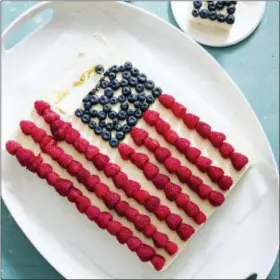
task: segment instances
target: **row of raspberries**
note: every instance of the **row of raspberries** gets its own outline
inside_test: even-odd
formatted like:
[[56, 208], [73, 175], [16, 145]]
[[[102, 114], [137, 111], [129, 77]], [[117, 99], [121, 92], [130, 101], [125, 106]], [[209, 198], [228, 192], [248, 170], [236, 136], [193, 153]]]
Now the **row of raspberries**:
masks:
[[133, 252], [136, 252], [139, 258], [143, 262], [151, 262], [156, 270], [161, 270], [165, 263], [165, 259], [163, 256], [157, 255], [154, 248], [142, 242], [139, 238], [135, 237], [130, 229], [124, 226], [119, 222], [114, 220], [111, 214], [107, 212], [101, 212], [99, 208], [91, 204], [89, 198], [83, 195], [80, 190], [74, 187], [72, 182], [68, 180], [59, 177], [57, 173], [53, 172], [52, 168], [49, 164], [45, 163], [40, 155], [35, 156], [33, 152], [27, 149], [23, 148], [20, 144], [15, 141], [8, 141], [6, 144], [6, 149], [10, 154], [15, 156], [21, 165], [25, 167], [30, 171], [37, 174], [41, 179], [46, 179], [49, 185], [54, 187], [57, 192], [63, 197], [67, 197], [69, 201], [75, 204], [80, 213], [85, 213], [88, 218], [96, 223], [100, 229], [105, 230], [105, 229], [113, 236], [115, 236], [120, 244], [126, 244], [129, 249]]
[[[166, 197], [171, 201], [175, 201], [176, 205], [181, 209], [198, 224], [203, 224], [206, 220], [206, 216], [195, 203], [191, 202], [188, 195], [183, 193], [181, 187], [171, 182], [169, 177], [163, 174], [159, 173], [159, 169], [155, 164], [151, 163], [149, 157], [145, 154], [136, 152], [132, 147], [126, 144], [119, 144], [118, 150], [121, 156], [125, 160], [129, 160], [142, 170], [144, 175], [147, 179], [152, 181], [156, 188], [160, 190], [164, 190]], [[180, 216], [173, 214], [167, 214], [170, 212], [165, 210], [163, 216], [161, 213], [161, 218], [166, 220], [167, 223], [170, 227], [174, 226], [170, 223], [170, 217], [177, 216], [176, 221], [181, 221], [182, 223], [182, 218]], [[141, 129], [134, 128], [132, 132], [134, 136], [136, 130], [138, 133]], [[159, 210], [155, 209], [156, 213]], [[159, 205], [154, 205], [157, 207]]]
[[[161, 163], [164, 164], [165, 168], [172, 174], [176, 174], [176, 175], [182, 183], [186, 183], [190, 187], [192, 191], [196, 192], [200, 198], [204, 200], [208, 199], [210, 203], [214, 206], [220, 206], [224, 201], [224, 195], [221, 193], [213, 190], [210, 186], [203, 184], [203, 181], [198, 177], [193, 175], [190, 169], [185, 166], [182, 166], [180, 160], [172, 156], [170, 151], [166, 148], [160, 146], [159, 142], [157, 140], [150, 137], [147, 131], [139, 128], [133, 128], [131, 132], [131, 136], [135, 144], [139, 146], [143, 145], [150, 151], [154, 154], [156, 159]], [[168, 177], [161, 174], [157, 174], [152, 181], [158, 189], [164, 189], [167, 197], [172, 201], [172, 196], [170, 197], [168, 189], [172, 186], [172, 191], [177, 190], [177, 195], [180, 194], [182, 189], [177, 185], [171, 183]], [[218, 167], [216, 172], [215, 169], [217, 168], [212, 166], [208, 171], [213, 170], [213, 176], [220, 176], [219, 183], [222, 189], [225, 190], [229, 188], [232, 184], [232, 180], [231, 177], [222, 174], [218, 174]], [[181, 142], [180, 137], [175, 144], [178, 150], [182, 150], [182, 145], [178, 145], [177, 142]], [[143, 153], [139, 155], [143, 157]]]
[[225, 134], [216, 131], [212, 131], [211, 126], [205, 122], [201, 121], [199, 117], [195, 114], [187, 113], [186, 107], [179, 103], [175, 101], [175, 98], [171, 96], [166, 94], [162, 94], [159, 98], [160, 103], [166, 108], [171, 110], [174, 115], [178, 118], [182, 119], [185, 125], [190, 129], [196, 129], [196, 130], [202, 138], [207, 139], [212, 143], [213, 147], [218, 149], [223, 158], [230, 158], [232, 164], [237, 171], [240, 171], [248, 162], [248, 158], [244, 155], [236, 152], [233, 146], [227, 142], [225, 142], [226, 138]]
[[[170, 212], [169, 208], [160, 204], [159, 198], [153, 196], [141, 188], [141, 185], [137, 182], [129, 179], [126, 173], [122, 172], [120, 167], [116, 164], [110, 162], [110, 158], [106, 155], [100, 153], [98, 148], [92, 145], [85, 139], [80, 137], [79, 132], [73, 128], [70, 123], [65, 122], [60, 119], [58, 114], [50, 110], [50, 105], [42, 101], [35, 101], [35, 108], [39, 115], [43, 116], [46, 122], [50, 124], [52, 135], [58, 140], [64, 139], [68, 144], [72, 144], [77, 151], [84, 154], [88, 161], [92, 161], [97, 169], [104, 172], [106, 176], [112, 179], [116, 187], [123, 190], [129, 198], [132, 198], [145, 207], [149, 212], [154, 213], [158, 220], [165, 220], [162, 215], [168, 215]], [[180, 238], [186, 242], [194, 232], [194, 229], [190, 226], [183, 223], [178, 223], [176, 227], [169, 227], [176, 231]], [[172, 242], [167, 242], [165, 249], [169, 254], [174, 255], [177, 251], [177, 245]], [[156, 230], [152, 225], [148, 225], [146, 234], [151, 237]], [[127, 207], [126, 203], [118, 203], [119, 211], [124, 212]], [[54, 118], [45, 117], [51, 112], [57, 116]], [[75, 137], [70, 137], [71, 135], [75, 135]], [[56, 138], [57, 134], [59, 138]]]

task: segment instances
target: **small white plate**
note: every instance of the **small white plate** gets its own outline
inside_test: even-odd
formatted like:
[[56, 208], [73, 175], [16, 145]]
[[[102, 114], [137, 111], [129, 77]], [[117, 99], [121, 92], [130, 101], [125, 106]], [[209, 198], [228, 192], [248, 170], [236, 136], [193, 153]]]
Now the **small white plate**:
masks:
[[216, 29], [210, 28], [204, 26], [202, 27], [198, 25], [190, 23], [191, 12], [193, 7], [193, 1], [172, 1], [171, 6], [174, 17], [181, 30], [188, 34], [188, 35], [201, 44], [216, 47], [223, 47], [233, 45], [240, 42], [245, 39], [251, 34], [252, 34], [259, 24], [263, 16], [266, 4], [266, 1], [238, 1], [236, 12], [236, 20], [232, 28], [228, 31], [221, 31]]

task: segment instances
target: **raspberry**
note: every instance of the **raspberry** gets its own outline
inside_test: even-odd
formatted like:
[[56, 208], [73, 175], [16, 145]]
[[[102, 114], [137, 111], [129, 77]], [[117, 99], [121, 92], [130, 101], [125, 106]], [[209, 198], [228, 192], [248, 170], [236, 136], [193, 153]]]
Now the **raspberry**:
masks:
[[169, 215], [166, 220], [168, 227], [172, 230], [176, 230], [177, 227], [182, 223], [182, 219], [179, 215], [173, 213], [169, 214]]
[[95, 194], [96, 194], [98, 198], [103, 198], [109, 191], [109, 190], [108, 186], [102, 183], [98, 183], [100, 184], [96, 184], [95, 187]]
[[223, 190], [227, 190], [232, 186], [233, 182], [232, 178], [228, 176], [224, 175], [223, 175], [219, 181], [218, 183], [220, 188]]
[[126, 144], [122, 143], [120, 145], [119, 143], [118, 150], [119, 152], [122, 158], [122, 159], [126, 160], [130, 159], [131, 155], [136, 152], [135, 151], [131, 146], [130, 146]]
[[97, 169], [98, 170], [100, 171], [104, 169], [106, 165], [110, 160], [110, 158], [106, 155], [99, 153], [94, 157], [93, 162], [94, 164]]
[[163, 119], [159, 118], [155, 123], [155, 126], [158, 133], [162, 135], [170, 129], [170, 125], [165, 121]]
[[149, 158], [146, 154], [140, 153], [135, 153], [131, 155], [131, 160], [139, 169], [143, 169], [145, 165], [149, 160]]
[[81, 153], [85, 153], [89, 145], [89, 143], [86, 139], [82, 138], [78, 137], [80, 138], [77, 138], [73, 144], [76, 150]]
[[165, 258], [161, 256], [157, 255], [155, 255], [154, 257], [153, 255], [151, 262], [155, 269], [158, 271], [162, 270], [163, 267], [165, 263]]
[[204, 200], [207, 199], [212, 190], [211, 187], [207, 186], [209, 185], [200, 184], [197, 188], [197, 194], [198, 194], [200, 198]]
[[220, 146], [226, 138], [226, 137], [223, 133], [219, 132], [212, 131], [209, 136], [209, 139], [212, 144], [214, 147], [219, 148]]
[[116, 236], [120, 231], [122, 227], [121, 223], [120, 223], [117, 221], [112, 221], [110, 222], [109, 222], [107, 226], [107, 230], [111, 235]]
[[46, 134], [46, 132], [42, 129], [35, 126], [34, 126], [31, 132], [31, 135], [33, 139], [36, 143], [39, 143], [43, 138]]
[[169, 200], [173, 201], [175, 200], [177, 195], [180, 193], [181, 193], [182, 189], [181, 187], [173, 183], [169, 182], [165, 185], [164, 193], [165, 191], [166, 196]]
[[74, 143], [76, 139], [80, 138], [80, 134], [79, 131], [71, 127], [69, 127], [65, 129], [65, 140], [68, 144], [72, 144]]
[[179, 159], [172, 157], [170, 157], [165, 160], [164, 164], [167, 170], [172, 174], [174, 173], [180, 168], [181, 164], [180, 160], [177, 160]]
[[150, 224], [150, 218], [146, 215], [139, 214], [134, 217], [134, 224], [136, 229], [140, 231], [143, 231], [146, 227], [146, 226]]
[[[51, 123], [50, 125], [52, 133], [56, 131], [60, 128], [64, 127], [65, 126], [65, 122], [64, 121], [60, 119], [61, 120], [57, 120]], [[70, 127], [71, 129], [71, 126]]]
[[98, 176], [94, 175], [91, 175], [87, 177], [85, 184], [87, 188], [88, 191], [93, 192], [95, 191], [95, 186], [100, 183], [100, 180]]
[[171, 108], [171, 109], [173, 113], [176, 117], [180, 118], [184, 116], [186, 112], [186, 107], [181, 104], [177, 102], [174, 102]]
[[68, 155], [69, 154], [62, 153], [62, 154], [58, 159], [57, 161], [60, 165], [62, 167], [66, 169], [67, 169], [70, 164], [73, 160], [72, 156]]
[[141, 245], [142, 243], [140, 239], [136, 237], [132, 237], [127, 241], [127, 245], [130, 250], [134, 252], [136, 252]]
[[132, 207], [128, 207], [125, 211], [124, 215], [127, 219], [128, 220], [132, 222], [134, 222], [134, 221], [136, 217], [139, 213], [138, 210]]
[[59, 178], [56, 181], [55, 186], [54, 186], [56, 190], [60, 195], [64, 197], [67, 196], [70, 190], [73, 186], [73, 183], [70, 181], [65, 179]]
[[160, 203], [160, 199], [158, 197], [152, 196], [150, 196], [146, 199], [145, 204], [145, 208], [150, 212], [154, 212], [156, 210]]
[[70, 202], [74, 202], [76, 201], [78, 197], [82, 196], [82, 194], [80, 190], [74, 187], [72, 187], [69, 192], [67, 196], [67, 197]]
[[128, 241], [132, 236], [133, 235], [131, 230], [130, 229], [126, 227], [122, 227], [120, 231], [118, 232], [116, 236], [118, 241], [119, 241], [120, 244], [124, 244], [128, 242]]
[[215, 191], [213, 191], [209, 194], [208, 198], [209, 202], [214, 206], [219, 206], [223, 204], [221, 203], [223, 203], [225, 199], [223, 194]]
[[146, 138], [148, 137], [148, 133], [144, 130], [139, 128], [133, 127], [130, 133], [130, 134], [136, 145], [141, 146]]
[[159, 113], [155, 111], [150, 110], [146, 110], [148, 111], [144, 112], [143, 117], [144, 121], [150, 125], [152, 126], [155, 125], [156, 122], [159, 118]]
[[212, 163], [212, 160], [208, 158], [203, 156], [199, 156], [196, 161], [196, 165], [200, 171], [206, 173], [208, 169]]
[[158, 174], [158, 175], [154, 177], [152, 181], [154, 185], [155, 185], [157, 189], [161, 189], [160, 190], [165, 188], [165, 186], [170, 180], [168, 176], [162, 174]]
[[236, 170], [239, 171], [248, 163], [248, 158], [246, 156], [236, 152], [233, 152], [230, 157], [233, 165]]
[[49, 164], [43, 163], [42, 163], [38, 166], [37, 171], [37, 173], [40, 178], [44, 179], [46, 178], [48, 173], [52, 172], [52, 168]]
[[133, 197], [133, 193], [141, 188], [140, 184], [137, 182], [132, 180], [128, 180], [124, 186], [123, 185], [123, 189], [126, 194], [129, 198]]
[[53, 172], [49, 172], [51, 173], [48, 173], [46, 179], [49, 185], [54, 186], [55, 186], [56, 182], [59, 177], [57, 173]]
[[155, 214], [160, 221], [161, 221], [165, 220], [170, 213], [170, 211], [168, 207], [163, 205], [159, 205], [155, 210], [154, 214]]
[[123, 186], [127, 183], [128, 179], [127, 175], [124, 172], [120, 171], [118, 173], [113, 176], [113, 180], [116, 187], [119, 189], [123, 188]]
[[188, 128], [192, 129], [196, 128], [197, 125], [199, 121], [199, 117], [193, 114], [188, 113], [184, 115], [183, 120], [185, 124]]
[[20, 144], [15, 141], [11, 140], [10, 140], [6, 142], [6, 149], [11, 155], [15, 155], [17, 151], [21, 146]]
[[27, 169], [32, 172], [35, 173], [37, 172], [39, 166], [40, 166], [43, 161], [42, 157], [40, 155], [36, 157], [35, 157], [33, 161], [27, 166]]
[[120, 167], [116, 164], [108, 162], [105, 167], [104, 170], [105, 175], [108, 177], [112, 177], [120, 171]]
[[144, 166], [143, 171], [143, 172], [145, 176], [148, 180], [152, 180], [159, 172], [159, 168], [155, 165], [149, 162]]
[[90, 172], [86, 169], [84, 167], [80, 167], [82, 168], [79, 168], [77, 175], [77, 179], [80, 183], [85, 184], [86, 184], [87, 180], [87, 179], [90, 175]]
[[32, 130], [35, 126], [35, 124], [33, 122], [24, 120], [25, 121], [20, 121], [20, 127], [22, 131], [25, 135], [29, 135], [31, 134]]
[[158, 147], [155, 151], [155, 156], [157, 160], [161, 163], [162, 163], [166, 160], [165, 159], [171, 156], [171, 152], [166, 148], [162, 147]]
[[56, 139], [57, 141], [61, 141], [64, 140], [65, 136], [65, 129], [64, 124], [62, 127], [55, 131], [51, 130], [52, 134], [55, 140]]
[[52, 146], [55, 145], [56, 145], [56, 143], [54, 139], [53, 138], [53, 137], [46, 135], [45, 135], [40, 142], [40, 147], [44, 152], [44, 148], [48, 145]]
[[188, 182], [189, 179], [192, 174], [191, 170], [188, 168], [184, 166], [180, 166], [178, 170], [176, 171], [177, 173], [177, 175], [179, 179], [182, 183], [184, 183]]
[[60, 116], [55, 112], [49, 109], [48, 109], [44, 111], [44, 119], [48, 124], [52, 123], [52, 122], [60, 119]]
[[169, 130], [166, 132], [165, 131], [164, 137], [167, 142], [171, 144], [174, 144], [177, 140], [179, 137], [177, 133], [171, 129]]
[[194, 203], [190, 201], [188, 201], [185, 206], [185, 211], [189, 217], [192, 217], [196, 215], [200, 210], [198, 206]]
[[190, 188], [194, 191], [196, 191], [199, 185], [200, 185], [204, 182], [198, 177], [193, 175], [192, 174], [189, 178], [187, 183]]
[[35, 158], [35, 156], [33, 152], [24, 148], [20, 148], [22, 147], [18, 148], [16, 152], [16, 156], [19, 162], [22, 166], [26, 166], [28, 167], [32, 162]]
[[97, 216], [95, 220], [97, 225], [102, 229], [106, 229], [110, 221], [112, 221], [112, 215], [110, 213], [106, 212], [100, 212], [98, 216]]
[[187, 240], [193, 235], [194, 231], [193, 227], [189, 225], [185, 224], [182, 223], [179, 227], [178, 226], [177, 232], [182, 240], [185, 241]]
[[144, 140], [144, 141], [145, 146], [150, 150], [148, 151], [154, 152], [156, 149], [157, 148], [160, 146], [159, 142], [155, 139], [148, 137]]
[[152, 237], [152, 236], [156, 230], [156, 227], [154, 225], [150, 224], [147, 226], [146, 225], [146, 229], [145, 227], [143, 234], [144, 232], [145, 237], [149, 238]]
[[195, 163], [198, 157], [200, 156], [201, 152], [200, 150], [194, 147], [192, 147], [190, 146], [186, 151], [185, 155], [188, 160], [193, 163]]
[[224, 171], [220, 168], [215, 166], [210, 166], [207, 173], [210, 178], [213, 182], [218, 182], [220, 178], [224, 175]]
[[160, 103], [166, 108], [171, 108], [172, 106], [175, 101], [174, 97], [171, 96], [166, 94], [162, 94], [159, 98]]
[[78, 174], [78, 170], [82, 167], [82, 164], [79, 162], [75, 160], [73, 160], [68, 167], [67, 170], [70, 175], [75, 176]]
[[174, 242], [168, 241], [165, 248], [166, 250], [169, 254], [170, 255], [172, 256], [175, 255], [178, 250], [178, 247]]
[[45, 110], [50, 109], [50, 105], [44, 101], [38, 100], [39, 101], [35, 101], [34, 106], [38, 114], [42, 116], [43, 115]]
[[64, 153], [64, 151], [59, 147], [55, 145], [51, 145], [53, 146], [50, 146], [48, 150], [48, 154], [52, 157], [52, 159], [56, 160], [60, 158], [60, 155], [61, 157]]
[[109, 209], [113, 209], [120, 200], [120, 195], [116, 193], [110, 191], [108, 192], [104, 195], [103, 200], [105, 204]]
[[188, 195], [183, 193], [179, 193], [176, 197], [175, 201], [177, 206], [182, 209], [185, 209], [186, 205], [189, 200], [189, 196]]
[[184, 138], [178, 138], [175, 143], [175, 145], [178, 151], [182, 153], [186, 153], [185, 152], [190, 145], [190, 141]]
[[142, 262], [146, 262], [150, 261], [155, 254], [155, 251], [151, 246], [143, 244], [138, 248], [137, 253], [138, 256]]
[[152, 237], [155, 244], [157, 248], [164, 248], [166, 245], [168, 241], [168, 237], [167, 235], [157, 231], [153, 234], [153, 237]]
[[89, 220], [93, 221], [97, 220], [96, 219], [99, 215], [100, 211], [98, 207], [92, 205], [91, 207], [90, 205], [89, 209], [88, 207], [85, 213], [87, 216]]
[[99, 153], [99, 149], [96, 147], [92, 145], [89, 145], [85, 153], [85, 156], [87, 160], [92, 161], [95, 156]]
[[139, 203], [143, 205], [148, 197], [149, 197], [149, 193], [147, 191], [139, 189], [140, 190], [135, 190], [137, 191], [133, 192], [133, 196], [135, 200]]
[[220, 147], [219, 150], [221, 155], [225, 158], [229, 158], [232, 153], [233, 153], [235, 149], [234, 150], [233, 146], [226, 142], [223, 142]]
[[121, 201], [116, 205], [115, 210], [118, 214], [119, 216], [123, 217], [125, 213], [125, 211], [129, 208], [129, 204], [125, 201]]
[[204, 122], [199, 121], [196, 127], [197, 132], [199, 133], [201, 137], [205, 139], [209, 138], [211, 131], [211, 126]]
[[196, 223], [200, 225], [206, 222], [207, 219], [204, 213], [200, 211], [194, 216], [194, 221], [195, 219]]

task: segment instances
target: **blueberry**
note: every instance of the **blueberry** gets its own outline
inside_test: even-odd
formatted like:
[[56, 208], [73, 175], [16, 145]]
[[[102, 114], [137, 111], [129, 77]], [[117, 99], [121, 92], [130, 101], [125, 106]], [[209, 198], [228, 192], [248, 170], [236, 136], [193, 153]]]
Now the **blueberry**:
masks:
[[97, 125], [95, 121], [90, 121], [88, 124], [89, 128], [93, 129], [96, 128]]
[[142, 103], [140, 106], [141, 111], [144, 112], [148, 109], [149, 105], [146, 103]]
[[199, 13], [201, 18], [204, 19], [208, 18], [209, 14], [209, 11], [205, 9], [204, 9], [199, 12], [201, 13]]
[[124, 132], [120, 131], [116, 133], [116, 138], [119, 140], [123, 140], [125, 136]]
[[90, 111], [86, 109], [84, 110], [84, 114], [90, 114]]
[[90, 112], [90, 116], [93, 117], [93, 118], [98, 116], [98, 111], [96, 110], [91, 110]]
[[137, 82], [137, 78], [133, 77], [130, 77], [128, 83], [129, 81], [129, 85], [132, 86], [136, 86]]
[[108, 69], [110, 70], [108, 71], [116, 73], [119, 71], [119, 67], [116, 65], [114, 65]]
[[193, 5], [196, 9], [200, 9], [202, 5], [202, 1], [195, 1], [194, 0]]
[[123, 110], [125, 111], [129, 108], [129, 104], [127, 103], [122, 103], [120, 107], [122, 111]]
[[145, 88], [149, 90], [152, 90], [154, 87], [154, 82], [150, 80], [148, 80], [145, 84]]
[[111, 136], [110, 132], [109, 132], [105, 130], [105, 131], [102, 132], [101, 136], [103, 140], [108, 141], [110, 140]]
[[131, 76], [130, 72], [126, 71], [122, 73], [122, 75], [123, 79], [124, 79], [128, 80]]
[[109, 141], [111, 147], [116, 148], [117, 147], [119, 143], [117, 139], [113, 138], [112, 137]]
[[110, 112], [112, 107], [110, 106], [112, 105], [107, 104], [103, 106], [103, 111], [107, 113]]
[[90, 116], [88, 114], [84, 114], [81, 119], [83, 123], [88, 123], [90, 120]]
[[134, 114], [134, 110], [130, 109], [128, 109], [127, 112], [127, 116], [133, 116]]
[[236, 6], [232, 5], [228, 7], [227, 10], [228, 14], [234, 14], [236, 9], [235, 8], [235, 7]]
[[107, 115], [104, 111], [100, 111], [98, 114], [98, 118], [101, 120], [105, 120]]
[[98, 104], [99, 102], [99, 97], [97, 95], [93, 95], [90, 99], [91, 104], [94, 105]]
[[139, 73], [139, 70], [136, 68], [132, 68], [131, 71], [130, 70], [132, 76], [137, 77]]
[[126, 97], [124, 95], [120, 95], [119, 97], [118, 95], [118, 101], [122, 103], [126, 101]]
[[105, 88], [109, 86], [109, 81], [105, 80], [101, 81], [100, 84], [101, 88], [105, 89]]
[[133, 66], [131, 62], [125, 62], [124, 64], [124, 68], [127, 70], [131, 70]]
[[114, 94], [114, 92], [112, 88], [111, 87], [107, 87], [104, 91], [105, 96], [108, 96], [106, 97], [111, 98]]
[[146, 98], [146, 102], [149, 104], [152, 104], [154, 101], [154, 97], [152, 95], [148, 95]]
[[108, 115], [110, 119], [115, 119], [117, 117], [117, 113], [115, 111], [111, 111], [111, 113], [110, 111]]
[[110, 82], [110, 86], [115, 90], [118, 90], [120, 88], [120, 84], [118, 80], [116, 79], [115, 79]]
[[144, 91], [144, 85], [139, 83], [136, 85], [136, 90], [139, 94], [140, 93]]
[[128, 85], [128, 80], [124, 79], [123, 78], [120, 82], [120, 86], [123, 87], [129, 86]]
[[226, 19], [226, 22], [229, 24], [233, 24], [235, 21], [235, 17], [232, 15], [228, 15]]
[[131, 128], [128, 124], [124, 124], [123, 127], [123, 132], [126, 133], [130, 132]]
[[120, 72], [124, 72], [125, 70], [124, 66], [122, 64], [120, 67], [119, 65], [119, 70]]
[[216, 4], [216, 9], [221, 10], [224, 8], [224, 4], [223, 1], [217, 1]]
[[137, 78], [138, 78], [139, 83], [143, 83], [144, 84], [147, 80], [147, 76], [146, 75], [141, 73], [142, 74], [139, 74]]
[[213, 2], [209, 2], [208, 5], [208, 10], [213, 11], [215, 11], [216, 7], [215, 8], [215, 3]]
[[98, 74], [102, 74], [104, 71], [104, 67], [103, 66], [99, 64], [100, 65], [96, 65], [95, 70], [96, 73]]
[[134, 116], [138, 119], [142, 117], [142, 113], [141, 109], [137, 109], [136, 111], [135, 109]]
[[194, 17], [198, 17], [199, 15], [199, 10], [195, 9], [192, 10], [192, 14]]
[[117, 131], [121, 131], [122, 130], [122, 126], [118, 123], [119, 124], [114, 125], [114, 130]]
[[121, 121], [122, 120], [126, 119], [127, 115], [125, 111], [121, 110], [118, 112], [118, 117]]
[[137, 96], [137, 100], [141, 102], [145, 101], [146, 97], [147, 96], [143, 93], [138, 93]]
[[134, 116], [130, 116], [127, 120], [127, 124], [130, 126], [132, 126], [136, 125], [137, 121], [137, 120]]
[[84, 113], [85, 112], [81, 109], [76, 109], [75, 114], [77, 117], [82, 117]]
[[225, 22], [226, 18], [226, 16], [222, 14], [218, 14], [217, 16], [217, 20], [220, 22]]
[[112, 72], [110, 72], [108, 76], [110, 80], [112, 80], [116, 78], [116, 73]]
[[118, 100], [117, 97], [116, 98], [115, 96], [111, 98], [110, 101], [111, 104], [116, 104]]
[[108, 104], [109, 100], [107, 96], [104, 95], [100, 97], [99, 102], [102, 106], [103, 105]]
[[125, 86], [122, 90], [122, 94], [125, 96], [129, 96], [131, 93], [131, 89], [129, 87]]
[[132, 94], [127, 97], [129, 98], [127, 98], [129, 102], [134, 103], [136, 100], [137, 102], [137, 95], [136, 94]]
[[92, 104], [89, 102], [85, 102], [84, 104], [84, 108], [89, 110], [90, 108], [91, 110]]
[[231, 1], [223, 1], [224, 5], [226, 6], [230, 6], [231, 5]]
[[96, 126], [95, 130], [94, 130], [96, 135], [101, 135], [103, 130], [101, 129], [103, 128], [97, 127]]
[[106, 124], [106, 128], [108, 131], [112, 131], [114, 127], [113, 123], [108, 123]]
[[212, 20], [212, 21], [217, 19], [217, 15], [216, 12], [212, 11], [209, 13], [209, 19]]
[[140, 108], [141, 104], [141, 102], [139, 101], [135, 101], [134, 104], [135, 109], [136, 108]]
[[155, 87], [152, 91], [152, 95], [155, 97], [159, 97], [162, 93], [162, 89], [159, 87]]
[[120, 119], [117, 118], [113, 119], [113, 124], [115, 127], [118, 123], [119, 125], [119, 120]]
[[237, 3], [237, 1], [231, 1], [232, 4], [236, 5]]
[[88, 95], [86, 95], [82, 100], [83, 103], [88, 102], [90, 100], [90, 96]]
[[100, 120], [98, 125], [100, 126], [98, 127], [104, 128], [106, 125], [106, 121], [104, 120]]
[[109, 69], [104, 72], [103, 76], [107, 77], [109, 75], [110, 71]]
[[96, 93], [96, 89], [93, 89], [87, 94], [91, 96], [95, 94]]

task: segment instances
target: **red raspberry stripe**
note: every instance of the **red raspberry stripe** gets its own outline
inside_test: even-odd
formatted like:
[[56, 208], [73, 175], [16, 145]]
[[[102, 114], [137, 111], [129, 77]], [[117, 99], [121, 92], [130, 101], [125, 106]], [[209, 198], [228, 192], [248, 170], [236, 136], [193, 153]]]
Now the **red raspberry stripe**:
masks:
[[[154, 248], [146, 244], [141, 240], [133, 235], [133, 233], [119, 222], [113, 219], [113, 217], [107, 212], [101, 212], [99, 208], [91, 204], [89, 198], [84, 195], [77, 189], [73, 185], [71, 181], [62, 178], [56, 174], [56, 178], [54, 184], [56, 190], [62, 197], [67, 197], [69, 201], [75, 203], [78, 211], [81, 213], [85, 213], [90, 220], [95, 222], [101, 229], [106, 229], [111, 235], [116, 237], [119, 243], [126, 244], [131, 251], [136, 253], [141, 261], [145, 262], [149, 261], [153, 265], [156, 270], [161, 270], [165, 263], [165, 258], [157, 254]], [[34, 157], [37, 158], [32, 152], [33, 151], [23, 148], [18, 142], [18, 151], [19, 155], [24, 154], [28, 154], [27, 160]], [[13, 152], [9, 147], [16, 142], [7, 141], [7, 150], [11, 155], [16, 156]], [[27, 169], [31, 166], [31, 162], [26, 165]], [[50, 173], [54, 173], [52, 167], [50, 167]], [[47, 165], [42, 160], [41, 165]]]

